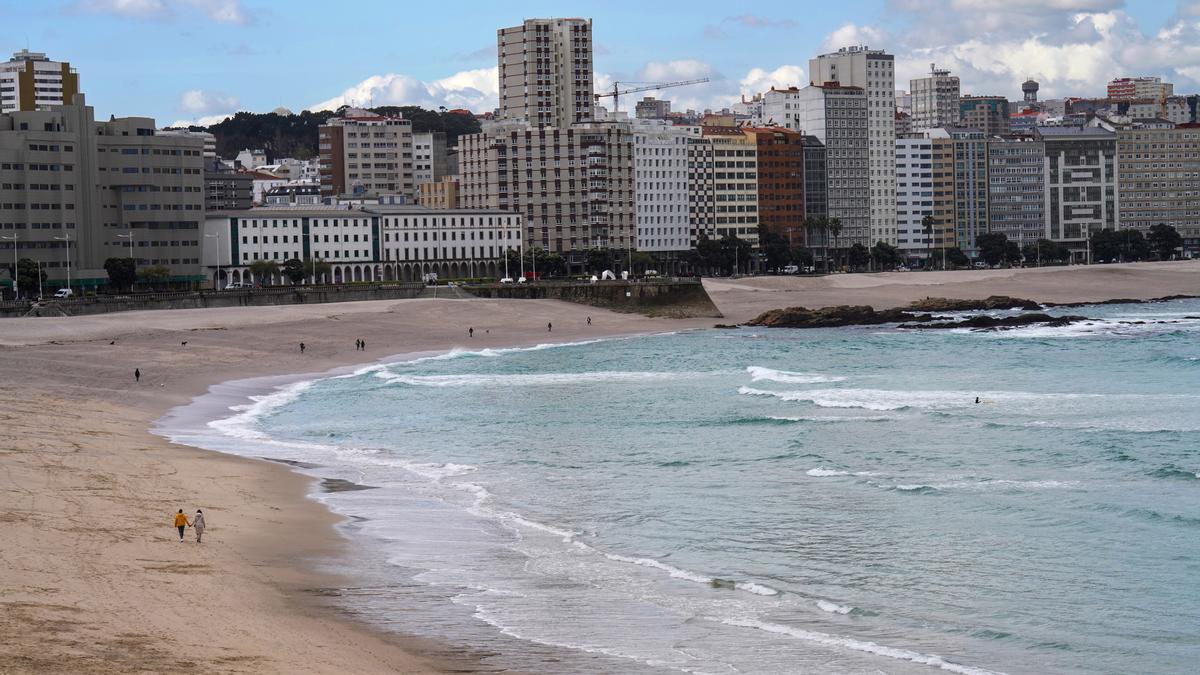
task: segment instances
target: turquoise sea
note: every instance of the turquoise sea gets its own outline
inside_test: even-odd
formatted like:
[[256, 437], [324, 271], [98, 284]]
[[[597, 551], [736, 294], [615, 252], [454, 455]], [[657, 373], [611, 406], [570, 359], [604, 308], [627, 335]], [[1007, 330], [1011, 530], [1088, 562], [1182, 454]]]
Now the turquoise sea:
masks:
[[290, 384], [242, 403], [209, 425], [164, 432], [210, 448], [297, 462], [304, 472], [373, 488], [315, 495], [344, 516], [353, 554], [339, 565], [362, 583], [343, 591], [340, 603], [358, 616], [394, 630], [454, 639], [497, 654], [492, 663], [529, 672], [847, 673], [851, 672], [1194, 673], [1200, 652], [1200, 301], [1141, 304], [1064, 309], [1097, 319], [1082, 325], [994, 332], [902, 331], [892, 328], [712, 330], [511, 349], [454, 352], [368, 367], [342, 375]]

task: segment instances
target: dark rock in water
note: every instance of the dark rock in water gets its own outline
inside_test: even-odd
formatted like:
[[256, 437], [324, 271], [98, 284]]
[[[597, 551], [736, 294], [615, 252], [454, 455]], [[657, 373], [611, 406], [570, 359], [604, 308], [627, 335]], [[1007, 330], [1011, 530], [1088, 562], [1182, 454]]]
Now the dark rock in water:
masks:
[[1043, 303], [1048, 307], [1079, 307], [1091, 305], [1136, 304], [1144, 304], [1159, 303], [1177, 300], [1196, 299], [1200, 296], [1188, 295], [1169, 295], [1157, 298], [1145, 299], [1118, 298], [1099, 301], [1089, 302], [1053, 303]]
[[1057, 327], [1069, 325], [1083, 321], [1088, 321], [1087, 317], [1070, 315], [1064, 316], [1052, 316], [1042, 313], [1029, 313], [1008, 317], [977, 316], [957, 321], [902, 324], [898, 328], [907, 329], [944, 329], [965, 328], [985, 330], [997, 330], [1034, 325], [1043, 325], [1051, 327]]
[[328, 478], [324, 478], [321, 483], [322, 490], [325, 492], [342, 492], [363, 490], [374, 489], [373, 486], [366, 486], [342, 479]]
[[869, 306], [843, 306], [810, 309], [802, 307], [793, 307], [766, 311], [744, 325], [755, 326], [802, 328], [821, 328], [894, 323], [909, 321], [932, 321], [932, 315], [915, 315], [903, 309], [892, 309], [877, 311]]
[[719, 329], [735, 329], [740, 327], [738, 325], [722, 324], [719, 323], [714, 325], [714, 328]]
[[1041, 304], [1032, 300], [1003, 296], [992, 296], [981, 300], [969, 300], [928, 297], [922, 300], [914, 302], [908, 306], [908, 310], [936, 312], [990, 310], [1017, 309], [1028, 311], [1036, 311], [1042, 308]]

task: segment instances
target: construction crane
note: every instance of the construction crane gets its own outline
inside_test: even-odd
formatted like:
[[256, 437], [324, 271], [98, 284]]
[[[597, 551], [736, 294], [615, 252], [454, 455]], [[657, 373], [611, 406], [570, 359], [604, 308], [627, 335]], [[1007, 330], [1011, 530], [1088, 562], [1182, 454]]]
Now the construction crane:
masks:
[[632, 84], [645, 85], [621, 90], [620, 86], [622, 83], [614, 81], [611, 92], [600, 94], [594, 94], [594, 97], [597, 102], [602, 98], [609, 97], [613, 98], [613, 104], [614, 112], [619, 111], [619, 98], [621, 95], [639, 92], [650, 91], [709, 82], [710, 78], [701, 78], [697, 79], [662, 83], [624, 82], [628, 85]]

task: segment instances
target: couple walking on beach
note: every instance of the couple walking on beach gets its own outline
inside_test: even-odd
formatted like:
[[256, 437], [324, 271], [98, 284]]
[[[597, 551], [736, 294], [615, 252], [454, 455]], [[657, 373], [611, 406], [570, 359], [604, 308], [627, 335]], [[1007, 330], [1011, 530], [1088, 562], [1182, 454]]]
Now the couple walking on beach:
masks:
[[201, 543], [204, 530], [206, 526], [202, 510], [198, 509], [194, 517], [190, 521], [181, 508], [174, 517], [174, 525], [177, 529], [179, 534], [179, 541], [183, 542], [186, 527], [191, 526], [195, 530], [197, 543]]

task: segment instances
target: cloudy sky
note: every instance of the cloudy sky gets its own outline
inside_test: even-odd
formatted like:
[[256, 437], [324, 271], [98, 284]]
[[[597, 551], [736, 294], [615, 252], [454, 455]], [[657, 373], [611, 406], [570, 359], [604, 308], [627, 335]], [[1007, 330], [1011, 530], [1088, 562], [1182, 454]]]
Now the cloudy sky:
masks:
[[617, 81], [649, 82], [709, 77], [711, 83], [663, 92], [676, 109], [722, 107], [745, 95], [774, 86], [807, 85], [807, 58], [823, 51], [857, 43], [885, 49], [897, 56], [897, 89], [907, 89], [907, 79], [927, 72], [931, 61], [961, 76], [964, 93], [1018, 96], [1023, 78], [1039, 79], [1043, 97], [1102, 94], [1106, 80], [1121, 75], [1159, 75], [1176, 83], [1177, 93], [1200, 92], [1200, 0], [881, 0], [718, 2], [541, 2], [504, 3], [463, 0], [450, 4], [363, 0], [348, 4], [323, 0], [0, 0], [0, 49], [10, 52], [26, 47], [72, 63], [98, 116], [150, 115], [163, 124], [185, 120], [214, 121], [237, 110], [320, 109], [347, 103], [467, 107], [480, 112], [496, 106], [495, 30], [530, 17], [573, 15], [593, 18], [597, 86]]

